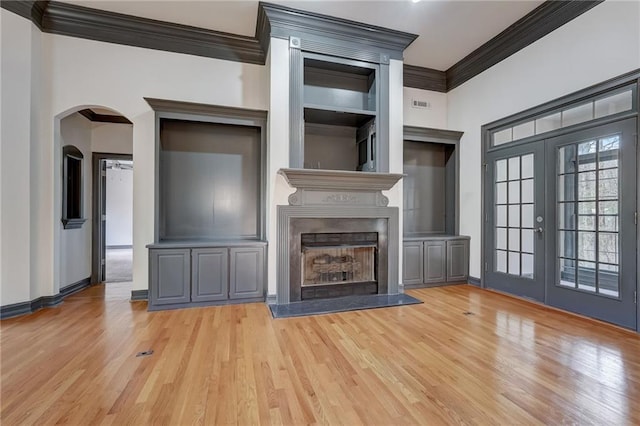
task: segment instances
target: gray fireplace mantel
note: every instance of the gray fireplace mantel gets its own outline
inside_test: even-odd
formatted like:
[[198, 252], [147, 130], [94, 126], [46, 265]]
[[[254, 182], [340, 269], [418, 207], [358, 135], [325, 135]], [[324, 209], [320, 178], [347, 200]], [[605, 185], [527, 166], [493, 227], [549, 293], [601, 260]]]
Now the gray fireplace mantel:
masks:
[[285, 179], [290, 186], [298, 190], [289, 196], [289, 204], [293, 206], [310, 205], [383, 206], [388, 206], [388, 198], [383, 195], [381, 191], [391, 189], [404, 175], [400, 174], [310, 169], [292, 169], [286, 168], [278, 171]]

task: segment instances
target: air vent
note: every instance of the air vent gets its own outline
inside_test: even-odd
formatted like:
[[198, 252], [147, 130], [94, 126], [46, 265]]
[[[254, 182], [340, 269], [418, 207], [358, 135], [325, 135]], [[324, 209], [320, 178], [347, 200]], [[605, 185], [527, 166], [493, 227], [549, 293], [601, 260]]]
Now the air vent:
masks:
[[426, 100], [412, 99], [412, 106], [413, 108], [422, 109], [431, 109], [431, 105], [429, 101]]

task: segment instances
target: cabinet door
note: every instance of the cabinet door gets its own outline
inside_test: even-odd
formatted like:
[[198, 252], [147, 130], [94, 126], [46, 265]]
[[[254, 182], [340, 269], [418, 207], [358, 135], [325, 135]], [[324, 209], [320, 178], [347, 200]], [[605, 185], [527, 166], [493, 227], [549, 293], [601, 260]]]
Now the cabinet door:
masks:
[[447, 282], [447, 274], [446, 261], [447, 257], [445, 241], [425, 241], [424, 246], [424, 283], [430, 283]]
[[465, 239], [463, 240], [455, 240], [447, 241], [447, 281], [451, 282], [458, 281], [466, 281], [468, 277], [469, 259], [469, 241]]
[[150, 249], [150, 303], [153, 305], [160, 305], [184, 303], [190, 302], [190, 249]]
[[421, 242], [407, 242], [403, 243], [403, 282], [405, 285], [418, 284], [423, 284], [423, 243]]
[[230, 299], [251, 298], [259, 298], [264, 296], [264, 278], [265, 274], [264, 261], [264, 251], [263, 247], [243, 247], [239, 248], [230, 248], [230, 272], [229, 295]]
[[225, 248], [208, 248], [204, 249], [192, 249], [192, 279], [191, 300], [195, 302], [206, 301], [225, 300], [228, 296], [228, 250]]

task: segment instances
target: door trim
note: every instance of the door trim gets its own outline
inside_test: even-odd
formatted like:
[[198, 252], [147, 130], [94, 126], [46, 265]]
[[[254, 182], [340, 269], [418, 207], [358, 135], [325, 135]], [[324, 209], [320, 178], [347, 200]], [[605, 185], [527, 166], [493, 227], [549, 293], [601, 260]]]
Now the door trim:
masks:
[[101, 270], [100, 247], [102, 245], [104, 250], [106, 242], [101, 240], [103, 222], [100, 219], [100, 213], [102, 210], [102, 199], [103, 201], [102, 187], [100, 183], [100, 162], [103, 160], [133, 160], [133, 154], [102, 153], [98, 152], [92, 152], [92, 229], [91, 284], [100, 283], [104, 281]]

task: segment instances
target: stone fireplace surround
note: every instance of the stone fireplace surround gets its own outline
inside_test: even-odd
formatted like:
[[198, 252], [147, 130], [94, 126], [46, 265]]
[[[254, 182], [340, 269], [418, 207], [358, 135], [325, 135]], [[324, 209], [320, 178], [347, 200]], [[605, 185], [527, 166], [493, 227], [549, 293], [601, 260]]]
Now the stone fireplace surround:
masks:
[[388, 199], [381, 191], [390, 189], [402, 178], [401, 174], [341, 171], [309, 169], [282, 169], [278, 172], [297, 191], [289, 196], [289, 206], [277, 206], [277, 277], [276, 304], [281, 305], [299, 301], [301, 275], [300, 271], [301, 233], [312, 232], [378, 232], [378, 294], [399, 294], [399, 209], [395, 207], [388, 207]]

